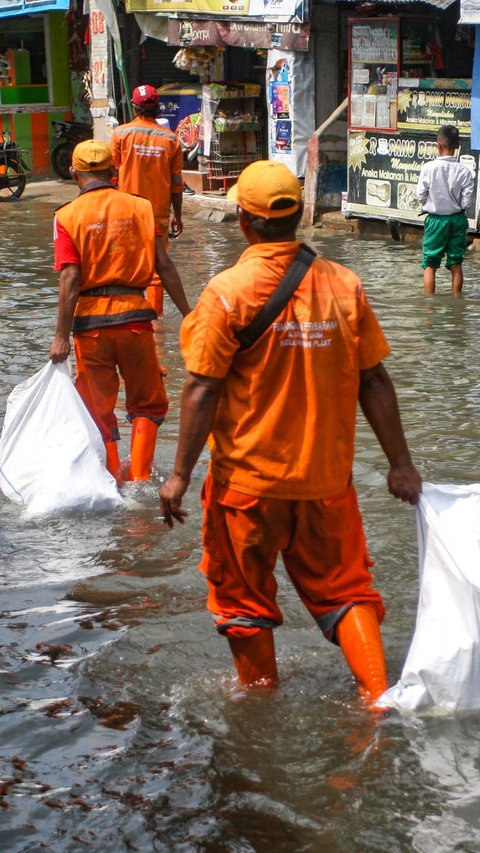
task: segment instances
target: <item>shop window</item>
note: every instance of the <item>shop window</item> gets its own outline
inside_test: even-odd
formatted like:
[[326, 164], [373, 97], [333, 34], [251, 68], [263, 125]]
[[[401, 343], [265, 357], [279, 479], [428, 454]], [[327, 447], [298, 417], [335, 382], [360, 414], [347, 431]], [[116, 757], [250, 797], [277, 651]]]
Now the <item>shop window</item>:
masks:
[[396, 129], [396, 105], [399, 71], [400, 50], [399, 37], [399, 20], [395, 18], [377, 18], [365, 20], [350, 20], [349, 38], [350, 50], [349, 87], [350, 91], [349, 106], [349, 126], [357, 128], [369, 128]]
[[47, 60], [45, 42], [44, 17], [31, 15], [2, 20], [0, 34], [0, 54], [7, 57], [13, 64], [9, 85], [44, 85], [48, 84], [47, 73]]

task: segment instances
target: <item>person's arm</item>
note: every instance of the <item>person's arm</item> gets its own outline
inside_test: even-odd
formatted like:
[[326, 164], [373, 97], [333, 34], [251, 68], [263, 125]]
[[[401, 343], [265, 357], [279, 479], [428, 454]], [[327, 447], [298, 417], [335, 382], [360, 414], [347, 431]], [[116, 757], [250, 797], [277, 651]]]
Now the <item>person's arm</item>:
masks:
[[172, 192], [171, 197], [171, 204], [173, 211], [172, 215], [170, 219], [169, 228], [171, 232], [178, 236], [182, 233], [183, 229], [182, 212], [182, 208], [183, 196], [182, 192]]
[[469, 170], [468, 175], [465, 176], [463, 185], [461, 189], [461, 193], [460, 200], [462, 210], [466, 211], [470, 203], [474, 190], [474, 180], [473, 176]]
[[181, 508], [182, 499], [190, 483], [191, 474], [212, 429], [216, 408], [224, 380], [195, 374], [189, 372], [184, 387], [181, 399], [179, 436], [175, 460], [173, 474], [160, 489], [160, 496], [165, 522], [172, 528], [174, 518], [182, 523], [186, 514]]
[[184, 184], [182, 173], [183, 167], [183, 151], [178, 140], [172, 156], [171, 167], [171, 205], [173, 212], [171, 216], [169, 225], [170, 231], [178, 236], [182, 233], [183, 229], [182, 214], [183, 194]]
[[428, 197], [430, 188], [430, 183], [427, 172], [422, 167], [420, 174], [416, 190], [416, 196], [422, 205], [425, 203]]
[[112, 155], [114, 166], [118, 169], [121, 164], [121, 148], [119, 139], [114, 130], [110, 139], [109, 145], [112, 153]]
[[155, 236], [155, 267], [158, 274], [165, 289], [180, 312], [184, 316], [189, 313], [191, 309], [188, 303], [180, 277], [174, 264], [167, 253], [161, 236]]
[[388, 489], [396, 497], [413, 504], [418, 502], [421, 491], [421, 477], [412, 462], [401, 422], [400, 414], [394, 386], [385, 367], [381, 363], [369, 369], [360, 372], [359, 402], [364, 415], [376, 436], [389, 462]]
[[68, 358], [71, 350], [70, 337], [75, 307], [78, 299], [80, 284], [80, 266], [76, 264], [66, 264], [60, 272], [59, 293], [59, 299], [55, 335], [50, 349], [49, 356], [54, 363], [63, 362]]

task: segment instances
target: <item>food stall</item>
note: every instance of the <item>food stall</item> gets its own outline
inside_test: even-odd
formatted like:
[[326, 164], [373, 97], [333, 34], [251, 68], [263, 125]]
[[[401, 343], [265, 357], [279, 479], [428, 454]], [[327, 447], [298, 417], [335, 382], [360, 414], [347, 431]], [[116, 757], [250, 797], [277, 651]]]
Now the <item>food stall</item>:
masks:
[[428, 41], [428, 25], [422, 37], [422, 21], [410, 21], [406, 28], [399, 17], [349, 20], [348, 192], [343, 211], [356, 216], [423, 225], [421, 206], [416, 198], [416, 188], [421, 167], [426, 161], [437, 157], [436, 138], [439, 126], [453, 123], [460, 131], [460, 147], [457, 155], [471, 170], [475, 178], [475, 191], [467, 214], [470, 230], [476, 230], [478, 214], [478, 188], [479, 152], [470, 149], [470, 121], [471, 79], [452, 79], [435, 76], [435, 43]]

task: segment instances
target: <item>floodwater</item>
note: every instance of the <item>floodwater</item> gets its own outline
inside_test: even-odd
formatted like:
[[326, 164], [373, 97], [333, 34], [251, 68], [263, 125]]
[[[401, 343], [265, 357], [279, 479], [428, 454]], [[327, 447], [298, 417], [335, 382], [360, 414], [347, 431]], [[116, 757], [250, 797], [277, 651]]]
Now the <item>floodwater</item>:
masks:
[[[205, 585], [196, 567], [200, 552], [199, 490], [207, 466], [204, 452], [187, 496], [188, 522], [172, 531], [163, 526], [157, 498], [159, 481], [169, 473], [174, 453], [183, 368], [178, 348], [179, 318], [169, 302], [157, 341], [166, 368], [171, 408], [157, 445], [155, 480], [125, 488], [126, 508], [112, 514], [27, 519], [19, 508], [0, 496], [0, 683], [0, 848], [8, 853], [24, 851], [157, 851], [231, 853], [274, 851], [376, 851], [437, 853], [480, 850], [480, 715], [375, 719], [363, 710], [340, 652], [325, 641], [302, 608], [279, 565], [279, 595], [286, 623], [275, 633], [282, 685], [275, 695], [245, 695], [236, 689], [226, 641], [217, 637], [204, 607]], [[309, 241], [318, 251], [358, 271], [394, 350], [387, 364], [396, 386], [411, 450], [425, 481], [467, 483], [480, 481], [480, 257], [470, 252], [466, 258], [464, 298], [452, 299], [445, 270], [439, 276], [438, 296], [426, 299], [421, 291], [420, 248], [406, 244], [317, 233]], [[0, 207], [0, 417], [12, 387], [46, 364], [56, 311], [56, 277], [51, 270], [51, 206], [27, 199]], [[383, 630], [390, 679], [397, 680], [413, 632], [418, 591], [415, 510], [390, 498], [385, 485], [386, 463], [366, 423], [359, 417], [355, 474], [376, 580], [388, 608]], [[214, 224], [191, 218], [172, 251], [193, 302], [212, 273], [233, 262], [244, 245], [233, 223]], [[121, 456], [128, 456], [128, 428], [120, 402]]]

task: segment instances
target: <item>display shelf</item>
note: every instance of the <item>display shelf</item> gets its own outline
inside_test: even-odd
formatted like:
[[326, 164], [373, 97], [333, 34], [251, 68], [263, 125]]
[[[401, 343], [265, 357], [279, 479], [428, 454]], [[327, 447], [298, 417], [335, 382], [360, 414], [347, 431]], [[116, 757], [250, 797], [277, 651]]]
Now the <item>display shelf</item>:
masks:
[[202, 124], [203, 154], [205, 155], [207, 171], [210, 178], [217, 180], [224, 177], [238, 176], [245, 166], [262, 158], [261, 119], [258, 113], [257, 99], [261, 92], [259, 84], [227, 83], [223, 84], [212, 83], [202, 86]]
[[260, 96], [260, 85], [251, 83], [211, 83], [202, 85], [202, 98], [209, 98], [215, 100], [219, 100], [239, 98], [256, 98]]
[[[352, 60], [352, 68], [358, 66], [360, 67], [368, 65], [373, 65], [377, 66], [382, 65], [382, 60], [361, 60], [355, 59], [357, 60]], [[385, 63], [385, 60], [383, 60], [383, 63]], [[386, 64], [390, 64], [392, 63], [388, 63]]]
[[224, 153], [218, 143], [213, 144], [210, 156], [207, 160], [207, 168], [210, 175], [215, 176], [238, 176], [246, 166], [262, 157], [261, 142], [259, 135], [255, 133], [254, 138], [245, 141], [247, 146], [242, 150], [238, 149], [230, 153]]
[[349, 25], [349, 128], [379, 128], [392, 131], [396, 129], [396, 112], [399, 70], [400, 42], [399, 18], [351, 19]]
[[220, 155], [213, 155], [207, 162], [210, 176], [238, 176], [246, 166], [260, 158], [256, 154], [248, 153], [246, 154]]
[[216, 133], [239, 132], [256, 131], [261, 129], [261, 122], [259, 117], [252, 121], [248, 122], [244, 122], [238, 121], [234, 118], [225, 120], [220, 117], [214, 119], [213, 126]]

